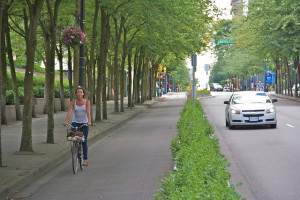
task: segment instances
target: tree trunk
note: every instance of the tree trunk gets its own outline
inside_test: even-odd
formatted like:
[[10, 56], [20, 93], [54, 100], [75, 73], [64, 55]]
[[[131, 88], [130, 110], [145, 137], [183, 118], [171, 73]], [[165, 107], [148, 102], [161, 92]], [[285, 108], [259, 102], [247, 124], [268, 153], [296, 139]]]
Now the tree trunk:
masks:
[[103, 78], [104, 77], [100, 74], [103, 70], [102, 66], [105, 54], [105, 44], [106, 30], [106, 26], [107, 14], [104, 7], [101, 6], [101, 31], [99, 47], [100, 51], [97, 64], [98, 68], [97, 73], [97, 81], [96, 100], [96, 114], [95, 121], [101, 121], [101, 91], [103, 83], [101, 83], [101, 78]]
[[[107, 112], [107, 98], [106, 100], [107, 92], [107, 81], [106, 74], [107, 57], [109, 46], [110, 38], [111, 34], [110, 31], [109, 16], [106, 11], [105, 13], [106, 17], [105, 16], [106, 21], [105, 22], [105, 40], [100, 42], [103, 44], [104, 44], [104, 54], [102, 58], [103, 58], [101, 66], [102, 78], [103, 83], [102, 84], [103, 88], [102, 89], [103, 111], [103, 119], [108, 119]], [[103, 39], [104, 39], [104, 38], [100, 38]]]
[[[153, 63], [152, 70], [152, 89], [153, 87], [152, 92], [152, 97], [156, 97], [157, 96], [156, 93], [156, 79], [158, 70], [157, 69]], [[174, 84], [174, 87], [173, 85], [174, 89], [176, 88]], [[176, 90], [173, 91], [176, 92]]]
[[280, 69], [279, 62], [278, 58], [275, 59], [276, 71], [276, 85], [275, 92], [278, 94], [280, 94], [280, 71], [279, 71]]
[[[95, 12], [94, 16], [93, 25], [92, 42], [91, 45], [90, 61], [87, 69], [88, 81], [88, 88], [89, 94], [88, 96], [90, 101], [92, 105], [94, 93], [94, 89], [93, 72], [95, 60], [94, 56], [95, 52], [94, 53], [95, 48], [97, 33], [96, 29], [97, 25], [98, 16], [99, 8], [99, 0], [95, 0]], [[91, 109], [91, 116], [93, 116], [93, 109]], [[93, 117], [92, 119], [92, 124], [93, 122]]]
[[107, 63], [107, 68], [108, 72], [107, 77], [107, 96], [106, 94], [107, 98], [106, 96], [107, 100], [113, 99], [112, 98], [112, 81], [111, 64], [110, 59]]
[[[0, 37], [1, 39], [2, 31], [2, 23], [3, 7], [2, 0], [0, 2]], [[1, 143], [2, 145], [1, 138], [1, 122], [0, 124], [0, 167], [4, 166], [3, 165], [2, 158], [2, 147]], [[2, 113], [1, 115], [2, 111], [1, 106], [0, 107], [0, 123], [1, 121], [1, 117]], [[0, 72], [0, 84], [2, 84], [2, 77]], [[1, 62], [0, 63], [0, 71], [1, 71], [3, 66]], [[0, 56], [1, 54], [3, 50], [3, 49], [0, 48]], [[2, 101], [1, 98], [2, 98], [0, 95], [0, 101]]]
[[146, 101], [149, 97], [149, 88], [150, 90], [149, 83], [149, 59], [143, 59], [143, 63], [142, 67], [143, 65], [142, 74], [142, 96], [141, 101], [142, 103]]
[[146, 74], [145, 69], [145, 64], [144, 60], [143, 60], [141, 75], [141, 103], [143, 103], [145, 98], [145, 89], [146, 85], [145, 80], [146, 79], [145, 76], [145, 72]]
[[98, 69], [97, 72], [97, 80], [96, 97], [96, 106], [95, 121], [101, 121], [101, 84], [102, 86], [101, 81], [101, 66], [100, 61], [101, 63], [100, 58], [102, 56], [99, 56], [97, 64]]
[[59, 42], [59, 48], [56, 48], [57, 56], [59, 61], [60, 75], [60, 97], [61, 107], [61, 111], [65, 111], [64, 91], [64, 86], [63, 81], [64, 77], [63, 68], [63, 59], [62, 44], [63, 43]]
[[96, 104], [96, 95], [95, 97], [96, 91], [96, 86], [95, 88], [96, 80], [96, 67], [97, 55], [95, 61], [94, 59], [93, 68], [93, 104]]
[[69, 73], [68, 77], [69, 83], [70, 97], [70, 101], [74, 99], [74, 94], [72, 85], [73, 83], [73, 77], [72, 62], [72, 58], [71, 49], [68, 45], [67, 50], [68, 48], [68, 75]]
[[2, 65], [1, 74], [2, 72], [2, 82], [0, 86], [1, 96], [2, 96], [1, 101], [2, 112], [1, 113], [1, 124], [7, 124], [6, 111], [6, 99], [7, 81], [7, 68], [6, 55], [5, 36], [5, 32], [7, 25], [6, 21], [9, 21], [5, 19], [7, 18], [7, 12], [6, 5], [3, 10], [2, 30], [2, 32], [0, 40], [2, 52], [1, 50], [1, 58], [0, 58]]
[[47, 84], [48, 86], [48, 111], [47, 136], [47, 143], [54, 143], [54, 93], [55, 84], [54, 86], [55, 74], [55, 56], [56, 44], [57, 28], [58, 12], [59, 6], [62, 0], [56, 0], [55, 2], [53, 12], [52, 10], [48, 0], [47, 2], [48, 6], [48, 12], [51, 13], [50, 18], [50, 26], [48, 30], [49, 30], [50, 36], [50, 43], [49, 62], [47, 61], [49, 64], [48, 68], [49, 76]]
[[125, 20], [123, 16], [121, 16], [120, 24], [118, 28], [118, 23], [116, 18], [114, 18], [115, 30], [115, 36], [114, 55], [114, 93], [115, 91], [114, 100], [114, 112], [119, 112], [119, 104], [118, 100], [119, 92], [119, 72], [118, 55], [119, 45], [121, 37], [121, 35], [124, 23], [125, 23]]
[[283, 94], [283, 79], [284, 75], [283, 77], [282, 64], [282, 59], [280, 59], [279, 61], [279, 65], [280, 69], [279, 67], [280, 73], [280, 80], [279, 78], [280, 86], [280, 93]]
[[140, 83], [141, 77], [141, 73], [144, 57], [144, 53], [142, 49], [142, 47], [140, 53], [140, 54], [138, 58], [139, 62], [138, 63], [137, 78], [137, 83], [136, 98], [136, 103], [141, 103], [141, 88]]
[[44, 38], [44, 48], [46, 61], [45, 70], [45, 76], [44, 93], [44, 105], [43, 114], [47, 114], [48, 110], [49, 100], [49, 92], [48, 94], [49, 89], [48, 86], [50, 86], [46, 83], [49, 83], [49, 75], [50, 71], [49, 67], [50, 53], [50, 38], [49, 33], [45, 33], [43, 34]]
[[128, 88], [127, 86], [128, 94], [128, 107], [130, 107], [131, 109], [132, 105], [132, 95], [131, 97], [132, 93], [132, 70], [131, 59], [132, 55], [131, 54], [131, 50], [128, 54]]
[[25, 75], [24, 84], [24, 101], [23, 118], [22, 135], [21, 142], [20, 151], [33, 151], [32, 144], [32, 107], [33, 85], [33, 77], [34, 61], [37, 42], [36, 36], [37, 32], [38, 21], [40, 17], [40, 13], [43, 7], [44, 0], [35, 0], [32, 5], [30, 1], [26, 1], [28, 9], [30, 13], [30, 24], [27, 32], [26, 33], [26, 58], [27, 58]]
[[287, 83], [288, 95], [291, 96], [292, 96], [291, 91], [291, 83], [290, 72], [290, 68], [288, 63], [288, 59], [289, 58], [285, 57], [285, 63], [287, 71]]
[[[287, 95], [287, 67], [285, 66], [284, 71], [284, 84], [285, 82], [284, 87], [284, 92], [285, 90], [284, 94]], [[285, 65], [285, 62], [284, 64]]]
[[125, 67], [125, 63], [127, 51], [126, 41], [127, 33], [126, 29], [124, 27], [123, 43], [123, 51], [122, 55], [121, 70], [121, 100], [120, 105], [121, 103], [121, 107], [120, 111], [123, 112], [124, 112], [124, 79]]
[[296, 83], [294, 84], [296, 84], [295, 88], [296, 96], [298, 97], [299, 96], [298, 93], [299, 89], [298, 91], [298, 83], [300, 86], [300, 75], [299, 77], [300, 73], [300, 65], [299, 61], [300, 63], [299, 56], [298, 54], [296, 57], [297, 64], [297, 68], [296, 71], [297, 71], [296, 75], [298, 78], [298, 82], [296, 78]]
[[10, 32], [9, 25], [6, 30], [7, 47], [7, 51], [10, 68], [12, 81], [12, 87], [14, 94], [14, 98], [16, 114], [16, 120], [21, 122], [22, 118], [20, 106], [20, 101], [18, 93], [17, 82], [16, 74], [15, 70], [15, 66], [14, 63], [12, 50], [10, 36]]
[[137, 72], [138, 70], [138, 56], [139, 52], [136, 48], [136, 52], [134, 58], [134, 67], [133, 82], [133, 88], [132, 99], [132, 103], [131, 105], [133, 108], [136, 102], [136, 98], [138, 87], [138, 76], [137, 78], [138, 74]]

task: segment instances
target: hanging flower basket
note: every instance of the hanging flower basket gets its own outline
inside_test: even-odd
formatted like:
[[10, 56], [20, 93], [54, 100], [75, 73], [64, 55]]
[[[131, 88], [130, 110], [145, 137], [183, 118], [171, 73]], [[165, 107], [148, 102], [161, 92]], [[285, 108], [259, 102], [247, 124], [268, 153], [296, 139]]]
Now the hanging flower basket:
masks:
[[83, 44], [83, 45], [87, 43], [87, 38], [85, 34], [85, 33], [82, 32], [81, 28], [77, 25], [73, 26], [65, 27], [62, 31], [59, 38], [65, 45], [74, 47]]

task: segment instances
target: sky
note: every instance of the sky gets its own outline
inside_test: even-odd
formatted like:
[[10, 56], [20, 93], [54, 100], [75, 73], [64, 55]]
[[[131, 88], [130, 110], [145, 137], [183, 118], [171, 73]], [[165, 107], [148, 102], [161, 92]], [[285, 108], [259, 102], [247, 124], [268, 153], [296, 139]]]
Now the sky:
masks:
[[224, 15], [221, 17], [225, 19], [229, 19], [231, 18], [230, 11], [231, 7], [230, 3], [231, 5], [231, 0], [215, 0], [215, 4], [216, 4], [218, 8], [222, 9], [226, 9], [224, 11]]
[[[197, 55], [197, 69], [195, 75], [195, 76], [198, 80], [198, 85], [197, 83], [198, 89], [204, 89], [209, 87], [208, 83], [209, 79], [209, 73], [205, 73], [207, 72], [204, 70], [205, 63], [206, 64], [212, 65], [215, 61], [215, 57], [210, 50], [207, 52], [206, 52], [202, 55]], [[223, 10], [224, 8], [224, 14], [219, 18], [224, 19], [231, 19], [232, 16], [230, 15], [231, 5], [231, 0], [215, 0], [215, 4], [218, 8]], [[188, 68], [192, 68], [190, 59], [188, 58], [187, 60]]]

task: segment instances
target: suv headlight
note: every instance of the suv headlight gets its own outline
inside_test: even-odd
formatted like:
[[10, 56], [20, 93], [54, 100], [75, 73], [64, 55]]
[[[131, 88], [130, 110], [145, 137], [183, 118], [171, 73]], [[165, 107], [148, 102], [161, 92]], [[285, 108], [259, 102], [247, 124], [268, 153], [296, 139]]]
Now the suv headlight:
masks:
[[236, 109], [231, 108], [233, 109], [230, 110], [231, 114], [235, 115], [239, 115], [240, 113], [240, 111]]
[[271, 108], [266, 110], [267, 114], [275, 113], [275, 108]]

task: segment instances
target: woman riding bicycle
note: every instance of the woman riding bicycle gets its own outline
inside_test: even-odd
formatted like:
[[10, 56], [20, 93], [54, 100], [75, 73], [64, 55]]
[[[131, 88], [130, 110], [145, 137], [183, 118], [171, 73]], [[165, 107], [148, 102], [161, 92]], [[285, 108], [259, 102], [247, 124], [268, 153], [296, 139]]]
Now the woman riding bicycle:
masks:
[[90, 105], [90, 101], [85, 99], [84, 100], [85, 95], [85, 91], [82, 87], [78, 87], [75, 91], [76, 99], [71, 101], [70, 104], [69, 108], [65, 121], [62, 125], [66, 126], [71, 115], [74, 109], [74, 113], [72, 119], [72, 126], [75, 127], [79, 127], [84, 124], [87, 124], [88, 126], [83, 126], [80, 130], [84, 133], [85, 139], [84, 143], [82, 141], [84, 159], [83, 166], [87, 166], [88, 165], [87, 158], [88, 151], [87, 140], [88, 135], [89, 127], [91, 124]]

